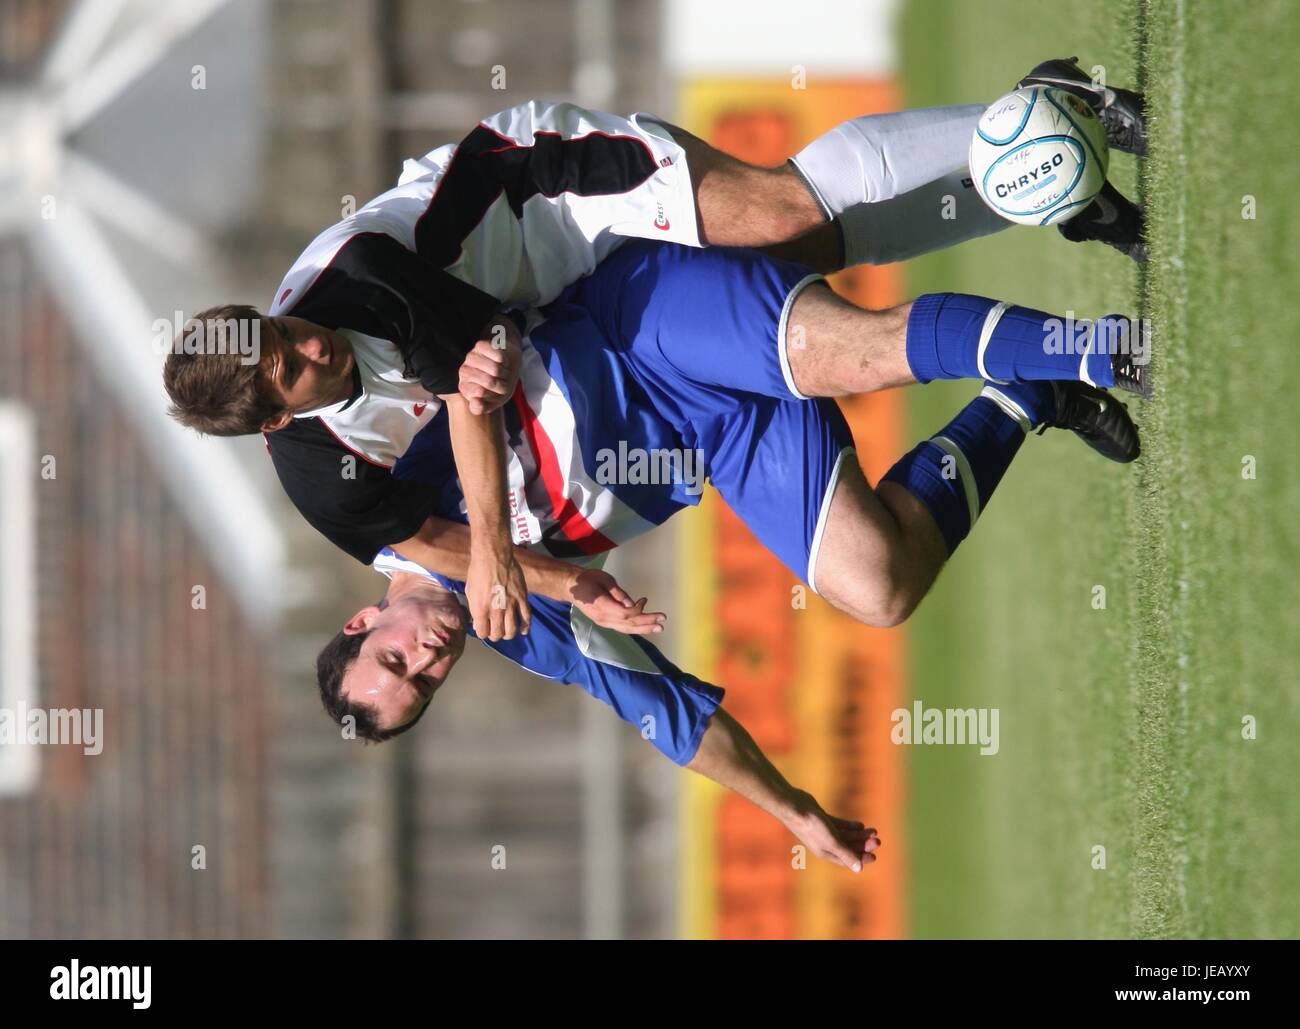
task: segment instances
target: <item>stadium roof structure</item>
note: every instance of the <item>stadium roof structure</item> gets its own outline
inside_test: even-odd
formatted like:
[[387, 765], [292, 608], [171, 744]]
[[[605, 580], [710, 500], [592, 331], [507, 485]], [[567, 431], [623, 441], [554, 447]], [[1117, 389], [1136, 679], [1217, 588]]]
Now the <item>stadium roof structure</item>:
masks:
[[180, 306], [210, 298], [223, 272], [213, 253], [216, 237], [241, 220], [257, 184], [260, 148], [266, 132], [260, 102], [262, 6], [253, 0], [80, 0], [70, 5], [52, 44], [24, 79], [0, 81], [0, 236], [22, 234], [80, 342], [88, 366], [129, 416], [188, 521], [255, 625], [268, 626], [279, 610], [278, 576], [288, 546], [262, 483], [265, 461], [248, 458], [262, 440], [201, 440], [169, 419], [160, 375], [159, 322], [176, 322]]

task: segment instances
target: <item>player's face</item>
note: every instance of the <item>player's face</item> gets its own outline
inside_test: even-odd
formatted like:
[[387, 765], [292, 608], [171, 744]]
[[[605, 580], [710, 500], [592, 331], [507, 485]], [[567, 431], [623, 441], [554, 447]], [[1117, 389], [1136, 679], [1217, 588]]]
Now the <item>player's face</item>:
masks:
[[414, 718], [437, 691], [463, 652], [465, 640], [464, 616], [460, 604], [450, 592], [405, 597], [382, 609], [370, 607], [357, 614], [344, 628], [345, 633], [369, 631], [356, 660], [343, 678], [342, 691], [350, 701], [375, 709], [379, 728], [386, 730], [399, 727]]
[[351, 394], [354, 359], [351, 346], [343, 335], [299, 318], [275, 317], [262, 320], [260, 369], [267, 392], [284, 408], [288, 416], [307, 411], [345, 399]]

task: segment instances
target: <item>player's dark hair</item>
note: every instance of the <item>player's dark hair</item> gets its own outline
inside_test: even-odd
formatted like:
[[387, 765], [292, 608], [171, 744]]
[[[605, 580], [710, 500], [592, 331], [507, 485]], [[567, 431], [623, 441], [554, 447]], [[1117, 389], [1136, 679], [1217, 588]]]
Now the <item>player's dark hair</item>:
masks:
[[175, 339], [164, 363], [163, 378], [165, 389], [172, 402], [168, 414], [182, 424], [201, 433], [218, 436], [236, 436], [260, 433], [262, 424], [280, 413], [282, 407], [267, 395], [259, 373], [261, 314], [249, 305], [223, 305], [201, 311], [189, 320]]
[[357, 737], [368, 742], [380, 743], [406, 732], [418, 722], [428, 708], [431, 699], [425, 703], [414, 717], [396, 728], [382, 730], [378, 725], [375, 710], [368, 706], [354, 703], [342, 694], [342, 684], [344, 677], [355, 661], [368, 632], [352, 634], [340, 632], [324, 646], [317, 659], [317, 673], [319, 690], [325, 710], [336, 723], [342, 726], [349, 715], [353, 720]]

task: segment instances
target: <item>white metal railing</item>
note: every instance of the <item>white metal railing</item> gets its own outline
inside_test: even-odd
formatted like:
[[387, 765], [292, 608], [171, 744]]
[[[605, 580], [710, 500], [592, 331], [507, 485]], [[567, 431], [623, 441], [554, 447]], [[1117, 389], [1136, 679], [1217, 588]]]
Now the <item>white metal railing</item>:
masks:
[[0, 736], [0, 796], [30, 791], [38, 778], [38, 748], [18, 741], [23, 735], [22, 713], [36, 706], [38, 688], [35, 657], [35, 612], [37, 608], [35, 561], [36, 535], [36, 499], [35, 480], [38, 473], [33, 416], [27, 408], [18, 403], [3, 401], [0, 405], [0, 491], [0, 719], [6, 719], [16, 736], [12, 743]]

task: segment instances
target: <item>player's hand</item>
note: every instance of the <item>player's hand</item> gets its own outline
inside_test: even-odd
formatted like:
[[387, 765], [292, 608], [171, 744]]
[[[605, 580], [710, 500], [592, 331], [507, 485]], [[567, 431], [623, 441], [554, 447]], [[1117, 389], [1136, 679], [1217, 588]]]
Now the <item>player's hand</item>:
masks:
[[882, 842], [874, 828], [865, 827], [862, 822], [843, 819], [827, 814], [810, 794], [801, 791], [797, 796], [795, 814], [787, 820], [787, 826], [812, 853], [821, 858], [855, 871], [876, 860], [875, 852]]
[[596, 625], [630, 635], [647, 635], [662, 632], [666, 614], [659, 612], [645, 612], [646, 597], [634, 602], [610, 574], [597, 569], [584, 569], [578, 573], [571, 589], [572, 603]]
[[484, 331], [483, 336], [465, 358], [459, 370], [459, 392], [465, 398], [469, 411], [476, 416], [497, 410], [511, 397], [518, 381], [522, 356], [521, 341], [518, 329], [512, 319], [500, 316], [491, 321]]
[[472, 547], [466, 585], [466, 596], [475, 633], [482, 639], [495, 641], [512, 639], [519, 633], [528, 635], [531, 618], [524, 575], [514, 556], [513, 548]]

